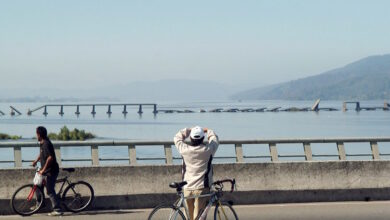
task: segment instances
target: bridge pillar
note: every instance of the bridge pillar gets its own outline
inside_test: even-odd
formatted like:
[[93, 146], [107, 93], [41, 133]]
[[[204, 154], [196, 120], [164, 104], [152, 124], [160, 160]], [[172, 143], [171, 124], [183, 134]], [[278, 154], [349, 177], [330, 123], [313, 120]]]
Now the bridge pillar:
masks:
[[356, 109], [354, 110], [359, 111], [361, 110], [360, 103], [361, 102], [356, 102]]
[[80, 115], [79, 106], [80, 105], [77, 105], [75, 114], [78, 116]]
[[59, 115], [63, 116], [64, 115], [63, 106], [62, 104], [60, 107], [60, 110]]
[[138, 114], [142, 114], [143, 113], [142, 109], [142, 105], [139, 105], [139, 109]]
[[17, 112], [18, 115], [22, 115], [22, 113], [15, 108], [16, 107], [10, 106], [11, 110], [11, 115], [15, 115]]
[[158, 113], [157, 109], [157, 105], [155, 104], [154, 103], [154, 108], [153, 113], [156, 114]]
[[124, 108], [122, 112], [125, 116], [127, 113], [128, 113], [126, 109], [126, 105], [124, 105]]
[[95, 105], [92, 106], [92, 111], [91, 113], [94, 117], [96, 115], [95, 106]]
[[111, 105], [108, 105], [108, 109], [107, 114], [110, 116], [112, 113], [111, 109]]
[[343, 104], [343, 111], [346, 112], [347, 110], [347, 103], [345, 101]]
[[47, 116], [48, 114], [47, 110], [47, 106], [45, 106], [44, 109], [43, 115]]

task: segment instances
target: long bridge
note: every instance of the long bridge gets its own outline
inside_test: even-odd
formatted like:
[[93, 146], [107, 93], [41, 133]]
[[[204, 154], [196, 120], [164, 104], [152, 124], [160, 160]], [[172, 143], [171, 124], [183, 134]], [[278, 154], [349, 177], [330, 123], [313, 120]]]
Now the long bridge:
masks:
[[[137, 114], [143, 114], [143, 107], [152, 107], [152, 114], [163, 113], [194, 113], [194, 110], [186, 109], [182, 110], [176, 109], [157, 109], [157, 103], [99, 103], [95, 104], [46, 104], [33, 109], [27, 111], [27, 115], [31, 115], [39, 110], [43, 110], [43, 115], [47, 116], [49, 113], [48, 108], [55, 108], [59, 109], [58, 114], [62, 116], [66, 113], [64, 108], [73, 107], [75, 110], [74, 115], [75, 113], [78, 117], [81, 113], [80, 108], [83, 107], [83, 108], [87, 107], [91, 108], [91, 113], [94, 117], [97, 113], [96, 107], [106, 107], [107, 109], [106, 114], [110, 116], [113, 112], [111, 107], [121, 106], [123, 109], [121, 113], [126, 116], [128, 113], [128, 107], [138, 107]], [[208, 112], [211, 113], [229, 113], [242, 112], [246, 113], [257, 112], [303, 112], [312, 111], [316, 112], [321, 111], [339, 111], [339, 109], [331, 107], [319, 107], [320, 99], [318, 99], [313, 105], [312, 107], [289, 107], [285, 108], [279, 107], [242, 108], [217, 108], [209, 110], [200, 109], [199, 112], [204, 113]], [[344, 101], [342, 109], [344, 112], [348, 110], [347, 105], [355, 105], [355, 111], [368, 110], [366, 111], [381, 110], [388, 111], [390, 108], [390, 104], [385, 101], [383, 107], [376, 106], [372, 107], [362, 107], [359, 101]], [[10, 116], [22, 115], [22, 113], [17, 109], [13, 106], [10, 106], [11, 110]], [[0, 116], [4, 116], [6, 114], [0, 110]]]
[[355, 111], [359, 111], [364, 110], [371, 111], [379, 109], [379, 110], [383, 110], [388, 111], [390, 107], [390, 104], [385, 101], [383, 107], [361, 107], [360, 102], [358, 101], [347, 101], [343, 102], [343, 111], [347, 111], [348, 110], [347, 105], [350, 104], [354, 104], [355, 106]]
[[76, 111], [75, 112], [76, 116], [81, 114], [80, 109], [80, 107], [90, 107], [91, 109], [91, 113], [93, 116], [96, 115], [96, 107], [102, 106], [107, 107], [107, 114], [110, 115], [112, 114], [112, 109], [110, 109], [114, 106], [122, 106], [123, 108], [122, 114], [126, 115], [128, 113], [127, 108], [129, 106], [138, 106], [138, 114], [142, 114], [143, 112], [143, 106], [149, 106], [153, 107], [153, 114], [157, 114], [158, 113], [157, 108], [157, 104], [153, 103], [104, 103], [101, 103], [97, 104], [49, 104], [38, 107], [32, 110], [28, 110], [27, 114], [32, 116], [32, 113], [37, 111], [43, 109], [43, 115], [47, 116], [48, 114], [48, 108], [51, 107], [56, 107], [60, 109], [59, 111], [59, 115], [63, 116], [65, 114], [64, 109], [64, 107], [75, 107]]

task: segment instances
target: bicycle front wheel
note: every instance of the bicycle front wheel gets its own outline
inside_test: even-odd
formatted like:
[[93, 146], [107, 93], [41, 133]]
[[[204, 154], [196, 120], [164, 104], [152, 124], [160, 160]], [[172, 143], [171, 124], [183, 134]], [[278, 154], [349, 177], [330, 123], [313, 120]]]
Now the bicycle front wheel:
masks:
[[92, 187], [89, 183], [81, 181], [78, 181], [80, 182], [70, 184], [64, 191], [62, 198], [63, 203], [67, 210], [74, 212], [79, 212], [84, 210], [92, 203], [94, 196], [94, 191]]
[[158, 206], [153, 209], [148, 218], [148, 220], [186, 220], [185, 216], [184, 215], [181, 211], [181, 210], [177, 208], [172, 205], [167, 204], [163, 204]]
[[12, 197], [10, 202], [11, 206], [15, 213], [20, 214], [18, 215], [26, 216], [31, 215], [37, 212], [42, 206], [44, 199], [44, 195], [40, 187], [36, 186], [32, 184], [28, 184], [21, 187], [16, 190]]
[[232, 206], [228, 203], [227, 202], [223, 202], [221, 203], [217, 203], [214, 213], [214, 220], [238, 220], [238, 217], [235, 211]]

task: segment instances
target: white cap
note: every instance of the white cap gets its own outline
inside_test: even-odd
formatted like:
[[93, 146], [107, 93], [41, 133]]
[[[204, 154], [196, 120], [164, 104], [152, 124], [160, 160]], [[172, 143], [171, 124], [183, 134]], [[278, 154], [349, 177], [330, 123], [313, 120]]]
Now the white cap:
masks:
[[205, 136], [203, 128], [199, 126], [195, 126], [195, 127], [191, 129], [190, 136], [193, 139], [200, 139], [204, 137]]

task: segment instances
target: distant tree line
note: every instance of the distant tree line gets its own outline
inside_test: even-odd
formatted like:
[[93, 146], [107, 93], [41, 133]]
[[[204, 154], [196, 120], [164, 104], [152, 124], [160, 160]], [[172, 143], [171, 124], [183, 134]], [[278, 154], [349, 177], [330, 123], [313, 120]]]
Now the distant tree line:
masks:
[[48, 136], [51, 140], [62, 140], [66, 141], [71, 140], [84, 140], [91, 139], [96, 137], [95, 135], [89, 132], [75, 128], [73, 130], [69, 130], [65, 125], [64, 128], [63, 126], [58, 134], [54, 133], [49, 133]]
[[[96, 137], [97, 136], [93, 134], [84, 130], [80, 130], [76, 128], [72, 129], [74, 130], [70, 130], [65, 126], [63, 127], [62, 127], [59, 133], [49, 133], [48, 136], [51, 140], [61, 140], [65, 141], [72, 140], [84, 140], [91, 139]], [[22, 138], [22, 136], [14, 135], [9, 135], [4, 133], [0, 133], [0, 140], [17, 140]], [[36, 140], [36, 137], [32, 138]]]
[[16, 140], [21, 139], [21, 136], [13, 135], [9, 135], [4, 133], [0, 133], [0, 140], [11, 140], [9, 139]]

